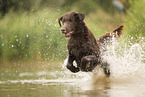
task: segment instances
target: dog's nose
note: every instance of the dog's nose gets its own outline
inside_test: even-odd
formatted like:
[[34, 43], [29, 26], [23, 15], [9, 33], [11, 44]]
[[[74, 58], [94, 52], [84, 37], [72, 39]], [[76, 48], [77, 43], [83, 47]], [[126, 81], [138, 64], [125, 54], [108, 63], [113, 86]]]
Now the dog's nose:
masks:
[[66, 32], [65, 28], [61, 28], [61, 32], [65, 33]]

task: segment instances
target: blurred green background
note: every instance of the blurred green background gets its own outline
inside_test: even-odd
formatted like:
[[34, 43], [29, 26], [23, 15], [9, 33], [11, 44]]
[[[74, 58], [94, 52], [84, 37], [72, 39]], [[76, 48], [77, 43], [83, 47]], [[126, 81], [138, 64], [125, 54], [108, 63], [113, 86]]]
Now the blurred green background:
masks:
[[63, 61], [67, 56], [67, 50], [66, 45], [67, 41], [61, 33], [60, 28], [56, 20], [65, 13], [71, 11], [75, 11], [83, 13], [86, 15], [85, 21], [88, 26], [97, 38], [106, 32], [110, 32], [117, 27], [121, 25], [125, 26], [123, 35], [122, 39], [126, 42], [131, 40], [131, 42], [135, 43], [140, 41], [141, 37], [145, 37], [145, 0], [0, 0], [0, 64], [10, 62], [34, 62], [41, 61], [45, 62], [52, 61]]

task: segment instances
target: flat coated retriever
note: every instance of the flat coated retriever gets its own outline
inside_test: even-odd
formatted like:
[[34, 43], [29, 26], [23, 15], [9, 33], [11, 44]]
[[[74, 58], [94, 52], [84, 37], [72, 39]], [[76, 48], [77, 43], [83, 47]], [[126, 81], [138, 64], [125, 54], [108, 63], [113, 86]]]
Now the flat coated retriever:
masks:
[[[58, 19], [58, 22], [61, 27], [62, 23], [63, 25], [61, 28], [62, 35], [63, 33], [65, 37], [68, 37], [68, 42], [67, 46], [68, 50], [68, 58], [67, 67], [71, 72], [75, 73], [81, 71], [79, 70], [86, 72], [90, 72], [98, 65], [99, 65], [103, 68], [104, 72], [108, 78], [110, 75], [110, 66], [107, 62], [103, 62], [102, 58], [101, 57], [101, 52], [100, 47], [104, 42], [105, 41], [114, 35], [117, 37], [120, 37], [123, 26], [121, 26], [112, 32], [107, 33], [99, 37], [97, 41], [95, 37], [93, 34], [89, 29], [85, 23], [84, 21], [85, 15], [77, 12], [70, 12], [65, 14]], [[74, 66], [73, 64], [73, 61], [76, 61], [77, 65], [78, 66]]]

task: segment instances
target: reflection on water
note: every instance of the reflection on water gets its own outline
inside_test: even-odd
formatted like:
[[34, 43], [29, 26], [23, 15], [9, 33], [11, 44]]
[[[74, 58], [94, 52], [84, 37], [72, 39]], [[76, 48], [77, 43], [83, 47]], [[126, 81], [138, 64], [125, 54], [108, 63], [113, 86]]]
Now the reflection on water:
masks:
[[[123, 81], [121, 78], [120, 81], [115, 79], [116, 81], [111, 81], [114, 79], [111, 75], [111, 78], [105, 78], [105, 76], [101, 76], [102, 71], [98, 67], [99, 74], [93, 73], [85, 73], [81, 72], [77, 74], [73, 74], [65, 69], [64, 71], [59, 67], [60, 72], [55, 72], [57, 71], [51, 72], [47, 71], [29, 72], [20, 72], [19, 74], [15, 74], [19, 76], [19, 79], [15, 79], [11, 80], [7, 77], [7, 79], [0, 81], [0, 97], [28, 97], [26, 96], [35, 97], [144, 97], [145, 95], [145, 82], [143, 81], [135, 81], [128, 80]], [[48, 78], [52, 78], [50, 79], [46, 79], [46, 77]], [[21, 71], [23, 71], [23, 70], [21, 67]], [[58, 75], [57, 77], [53, 75]]]
[[12, 81], [8, 81], [0, 84], [0, 97], [25, 97], [29, 96], [34, 97], [144, 97], [145, 95], [145, 86], [144, 82], [139, 82], [133, 83], [135, 82], [121, 83], [102, 82], [99, 82], [95, 84], [91, 84], [81, 83], [81, 86], [73, 82], [71, 81], [73, 80], [64, 81], [66, 80], [47, 80], [43, 79], [45, 80], [22, 80], [16, 81], [18, 80]]
[[34, 64], [35, 65], [29, 64], [17, 64], [17, 63], [9, 65], [1, 65], [0, 68], [0, 97], [145, 97], [145, 64], [144, 62], [145, 58], [145, 54], [144, 50], [145, 44], [134, 44], [129, 47], [120, 47], [118, 43], [116, 43], [110, 47], [108, 47], [109, 51], [104, 54], [103, 58], [108, 61], [111, 65], [110, 64], [111, 70], [111, 76], [110, 78], [106, 78], [102, 71], [103, 70], [98, 67], [91, 73], [87, 73], [81, 72], [74, 74], [67, 70], [63, 64], [59, 63], [56, 64], [52, 63], [48, 64], [44, 63]]

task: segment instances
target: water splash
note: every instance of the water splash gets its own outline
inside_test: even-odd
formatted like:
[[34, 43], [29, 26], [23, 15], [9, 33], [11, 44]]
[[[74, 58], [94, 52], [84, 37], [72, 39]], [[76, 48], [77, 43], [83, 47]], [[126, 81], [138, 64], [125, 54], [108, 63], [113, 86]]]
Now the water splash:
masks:
[[[108, 51], [104, 53], [103, 58], [110, 64], [111, 72], [111, 78], [112, 76], [111, 80], [144, 80], [145, 78], [144, 74], [145, 72], [145, 63], [143, 63], [145, 55], [145, 52], [143, 48], [145, 46], [144, 43], [134, 43], [136, 44], [131, 43], [119, 42], [114, 41], [111, 45], [107, 47]], [[129, 45], [130, 44], [132, 45]]]

